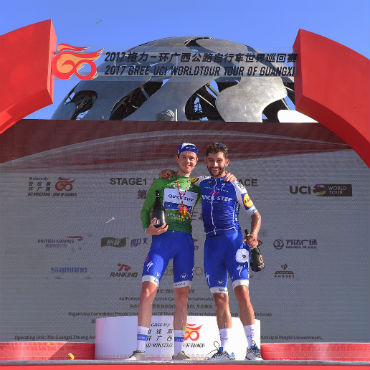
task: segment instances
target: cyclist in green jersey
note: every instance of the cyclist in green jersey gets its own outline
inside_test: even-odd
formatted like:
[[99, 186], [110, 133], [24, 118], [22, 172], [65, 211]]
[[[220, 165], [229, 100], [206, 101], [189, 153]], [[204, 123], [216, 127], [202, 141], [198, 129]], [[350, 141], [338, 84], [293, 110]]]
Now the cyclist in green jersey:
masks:
[[[145, 351], [146, 341], [151, 321], [152, 311], [152, 305], [158, 289], [159, 283], [171, 258], [173, 259], [174, 281], [174, 297], [175, 305], [173, 325], [174, 329], [174, 360], [185, 360], [191, 358], [182, 351], [182, 345], [184, 340], [187, 315], [187, 307], [188, 297], [193, 276], [194, 258], [194, 244], [191, 234], [191, 221], [193, 209], [200, 197], [200, 188], [192, 184], [190, 175], [198, 160], [196, 145], [189, 143], [183, 143], [178, 147], [176, 160], [178, 165], [177, 173], [170, 179], [159, 178], [155, 180], [149, 191], [141, 211], [141, 221], [147, 234], [152, 236], [152, 245], [143, 267], [142, 284], [138, 314], [137, 341], [137, 348], [129, 358], [129, 360], [146, 360]], [[157, 219], [150, 220], [150, 212], [155, 204], [155, 191], [159, 191], [164, 206], [167, 225], [155, 227]]]

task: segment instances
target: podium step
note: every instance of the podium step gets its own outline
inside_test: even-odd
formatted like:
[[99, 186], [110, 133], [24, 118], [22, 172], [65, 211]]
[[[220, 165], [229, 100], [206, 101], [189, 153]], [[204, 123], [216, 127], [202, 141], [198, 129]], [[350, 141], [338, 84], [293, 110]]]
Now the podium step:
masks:
[[[370, 361], [370, 343], [271, 343], [271, 344], [261, 344], [261, 350], [264, 360], [271, 361], [338, 361], [351, 362]], [[73, 342], [2, 342], [0, 345], [0, 361], [32, 361], [55, 360], [94, 360], [95, 356], [95, 343]]]

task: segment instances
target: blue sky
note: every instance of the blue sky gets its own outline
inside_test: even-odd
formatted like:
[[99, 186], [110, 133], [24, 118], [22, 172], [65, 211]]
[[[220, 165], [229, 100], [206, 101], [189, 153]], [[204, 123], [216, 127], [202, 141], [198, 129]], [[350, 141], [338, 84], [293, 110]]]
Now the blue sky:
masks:
[[[370, 58], [370, 0], [287, 0], [283, 1], [261, 0], [210, 1], [206, 0], [190, 1], [178, 0], [174, 1], [164, 0], [151, 1], [143, 0], [132, 1], [116, 0], [99, 1], [93, 0], [87, 1], [19, 0], [2, 2], [0, 10], [0, 35], [30, 24], [48, 19], [52, 20], [57, 36], [57, 43], [66, 43], [78, 46], [89, 46], [91, 51], [102, 48], [106, 50], [124, 50], [142, 43], [160, 38], [176, 36], [210, 36], [249, 45], [265, 52], [291, 52], [293, 43], [300, 28], [322, 35], [347, 46]], [[55, 109], [74, 85], [78, 83], [78, 79], [74, 78], [70, 80], [55, 80], [54, 103], [32, 114], [26, 118], [50, 118]]]

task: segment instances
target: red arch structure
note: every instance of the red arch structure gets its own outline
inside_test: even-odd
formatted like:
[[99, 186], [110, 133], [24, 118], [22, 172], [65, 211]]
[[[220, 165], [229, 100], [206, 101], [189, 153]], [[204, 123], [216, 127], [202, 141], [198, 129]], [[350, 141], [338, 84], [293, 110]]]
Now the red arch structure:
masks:
[[56, 49], [56, 35], [51, 20], [42, 21], [16, 30], [0, 36], [0, 49], [2, 53], [0, 60], [1, 81], [0, 90], [0, 134], [6, 130], [18, 121], [29, 114], [53, 103], [53, 98], [54, 78], [51, 72], [51, 62]]
[[[298, 54], [297, 65], [297, 74], [295, 81], [296, 109], [301, 112], [315, 119], [333, 132], [354, 149], [370, 168], [370, 118], [369, 109], [370, 95], [369, 91], [370, 71], [370, 63], [369, 59], [342, 45], [319, 35], [303, 30], [299, 30], [293, 49]], [[5, 72], [2, 76], [2, 85], [0, 89], [0, 134], [27, 115], [53, 102], [53, 76], [51, 72], [51, 63], [56, 47], [56, 36], [51, 20], [46, 20], [14, 31], [0, 36], [0, 49], [6, 57], [0, 60], [0, 70]]]
[[366, 164], [370, 168], [370, 115], [369, 111], [370, 101], [370, 63], [369, 59], [338, 43], [316, 34], [303, 30], [299, 30], [293, 48], [294, 52], [298, 54], [297, 61], [297, 74], [295, 78], [295, 102], [297, 110], [315, 119], [333, 132], [356, 151]]

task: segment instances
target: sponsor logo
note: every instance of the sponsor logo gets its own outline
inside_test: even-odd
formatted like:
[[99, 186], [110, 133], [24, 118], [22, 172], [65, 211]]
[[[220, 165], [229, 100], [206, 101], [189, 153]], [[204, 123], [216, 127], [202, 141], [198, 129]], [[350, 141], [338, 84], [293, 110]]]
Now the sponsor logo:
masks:
[[[72, 192], [73, 186], [75, 179], [71, 178], [58, 177], [58, 178], [55, 182], [47, 177], [28, 177], [28, 189], [27, 196], [48, 197], [66, 197], [77, 196], [77, 192]], [[51, 192], [52, 184], [54, 183], [55, 192]]]
[[232, 198], [224, 196], [205, 195], [202, 195], [202, 199], [207, 200], [214, 201], [212, 200], [223, 201], [228, 202], [233, 200]]
[[299, 194], [303, 195], [312, 194], [317, 196], [328, 197], [352, 197], [352, 184], [317, 184], [313, 186], [307, 185], [290, 185], [289, 190], [291, 194]]
[[[149, 330], [149, 333], [151, 333], [151, 328], [153, 327], [159, 328], [157, 327], [169, 328], [171, 325], [167, 323], [161, 322], [153, 322], [152, 324], [151, 322], [151, 327]], [[172, 329], [168, 329], [167, 333], [172, 333], [173, 330]], [[162, 334], [162, 331], [158, 331], [159, 334]], [[155, 330], [157, 330], [156, 328]]]
[[137, 247], [143, 245], [148, 245], [148, 240], [150, 240], [146, 237], [141, 237], [143, 238], [131, 238], [130, 243], [130, 247]]
[[326, 189], [325, 185], [320, 184], [316, 184], [313, 188], [313, 193], [318, 196], [322, 196], [326, 194]]
[[38, 245], [39, 244], [43, 244], [44, 248], [66, 248], [71, 245], [73, 245], [76, 241], [80, 242], [84, 238], [81, 236], [69, 236], [65, 238], [41, 238], [37, 240]]
[[288, 250], [288, 248], [303, 249], [316, 249], [318, 245], [317, 239], [286, 239], [286, 243], [285, 245]]
[[148, 273], [151, 267], [152, 267], [154, 263], [151, 261], [150, 261], [146, 263], [146, 268]]
[[131, 270], [131, 266], [130, 265], [122, 264], [117, 264], [119, 267], [118, 271], [127, 271]]
[[126, 246], [126, 238], [118, 238], [108, 237], [104, 237], [102, 238], [101, 239], [101, 247], [110, 247], [121, 248]]
[[253, 203], [251, 199], [250, 198], [248, 193], [246, 193], [245, 195], [244, 193], [243, 200], [243, 204], [246, 206], [244, 207], [251, 208], [253, 205]]
[[134, 247], [134, 248], [139, 246], [148, 245], [149, 243], [149, 238], [145, 237], [137, 238], [131, 238], [125, 237], [119, 238], [107, 236], [101, 238], [101, 247], [109, 247], [122, 248], [126, 246], [129, 247]]
[[[146, 343], [146, 348], [155, 347], [173, 347], [173, 329], [169, 323], [160, 323], [152, 322], [148, 332]], [[153, 308], [159, 305], [153, 304]]]
[[[146, 343], [146, 348], [154, 347], [163, 348], [167, 347], [169, 348], [173, 347], [173, 343], [175, 340], [173, 330], [168, 323], [163, 323], [162, 325], [158, 323], [152, 323], [150, 328], [148, 332]], [[205, 344], [198, 341], [200, 336], [199, 332], [202, 326], [203, 325], [196, 326], [195, 324], [191, 324], [187, 323], [185, 329], [185, 334], [183, 347], [194, 348], [204, 348]]]
[[243, 271], [244, 266], [240, 265], [237, 267], [238, 273], [239, 271], [239, 276], [241, 276], [241, 272]]
[[132, 272], [131, 270], [131, 266], [126, 264], [118, 263], [117, 266], [118, 266], [117, 271], [113, 271], [110, 273], [110, 277], [121, 278], [137, 278], [138, 276], [138, 272]]
[[287, 270], [288, 266], [287, 264], [283, 264], [285, 265], [281, 265], [282, 270], [279, 270], [275, 271], [274, 276], [274, 278], [290, 279], [295, 277], [294, 274], [294, 272], [290, 270]]
[[51, 273], [63, 273], [61, 274], [68, 273], [86, 273], [88, 272], [88, 268], [86, 267], [68, 267], [56, 266], [50, 268]]
[[206, 277], [206, 279], [209, 286], [210, 283], [210, 276], [207, 272]]
[[284, 241], [280, 239], [276, 239], [275, 241], [274, 239], [273, 245], [276, 249], [280, 250], [285, 247], [287, 249], [317, 249], [318, 245], [318, 243], [317, 239], [287, 239]]
[[192, 341], [198, 341], [200, 337], [200, 333], [199, 333], [202, 326], [203, 325], [196, 326], [196, 324], [191, 324], [187, 323], [185, 328], [185, 332], [184, 341], [188, 340], [189, 339]]
[[64, 191], [68, 192], [72, 190], [73, 188], [73, 184], [75, 180], [76, 179], [71, 178], [67, 178], [59, 177], [57, 182], [55, 184], [55, 189], [58, 191]]
[[[187, 206], [190, 212], [191, 212], [192, 208], [195, 204], [197, 199], [197, 194], [191, 191], [187, 191], [185, 196], [183, 196], [180, 200], [180, 196], [177, 188], [175, 189], [170, 189], [166, 188], [165, 190], [164, 188], [164, 194], [163, 198], [164, 206], [167, 209], [177, 209], [178, 205], [182, 203]], [[183, 191], [185, 190], [180, 190]]]
[[276, 239], [275, 241], [274, 239], [273, 245], [275, 248], [279, 250], [283, 248], [284, 246], [284, 241], [280, 239]]
[[[88, 53], [81, 53], [89, 47], [78, 47], [63, 43], [58, 45], [57, 50], [60, 51], [52, 60], [52, 71], [55, 77], [62, 79], [68, 79], [74, 74], [82, 80], [88, 80], [93, 79], [97, 77], [97, 68], [94, 62], [96, 60], [100, 57], [103, 49], [94, 52]], [[78, 71], [85, 65], [87, 65], [90, 67], [90, 71], [86, 76], [85, 74], [81, 75]]]

